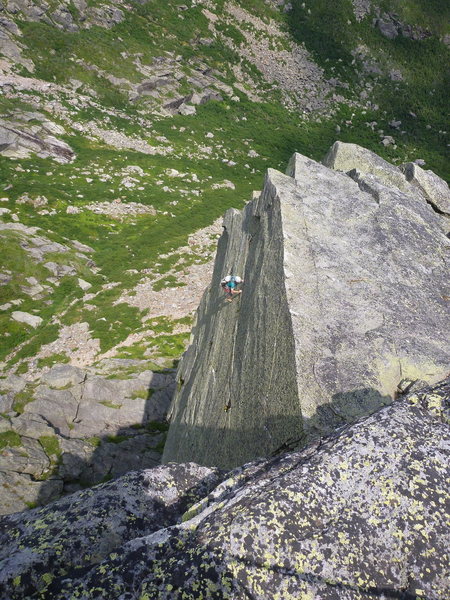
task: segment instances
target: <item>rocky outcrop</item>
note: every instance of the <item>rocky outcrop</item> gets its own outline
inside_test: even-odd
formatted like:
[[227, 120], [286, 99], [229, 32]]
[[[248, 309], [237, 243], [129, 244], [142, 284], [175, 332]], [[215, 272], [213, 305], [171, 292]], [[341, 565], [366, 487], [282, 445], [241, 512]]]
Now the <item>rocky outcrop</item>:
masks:
[[450, 380], [432, 388], [418, 391], [298, 452], [251, 463], [224, 476], [213, 470], [192, 465], [168, 465], [140, 473], [132, 473], [118, 480], [71, 496], [39, 510], [3, 517], [0, 521], [0, 595], [15, 600], [20, 598], [141, 599], [253, 598], [257, 600], [281, 599], [376, 600], [380, 598], [446, 600], [450, 594], [448, 567], [450, 496], [448, 492], [450, 437]]
[[414, 163], [407, 163], [400, 167], [409, 182], [416, 186], [437, 211], [447, 216], [450, 216], [450, 195], [448, 186], [446, 182], [437, 176], [431, 171], [427, 171], [423, 169], [418, 165]]
[[[149, 468], [159, 464], [167, 428], [165, 418], [173, 391], [173, 373], [169, 370], [157, 373], [147, 370], [127, 374], [125, 379], [107, 377], [69, 365], [55, 365], [36, 382], [28, 383], [20, 377], [11, 376], [1, 381], [0, 391], [0, 514], [6, 514], [37, 505], [42, 505], [67, 493], [122, 475], [131, 470]], [[131, 361], [130, 369], [139, 367], [140, 361]]]
[[0, 524], [0, 535], [2, 542], [0, 596], [12, 598], [32, 597], [39, 589], [45, 588], [58, 573], [81, 572], [108, 557], [112, 551], [133, 539], [149, 535], [161, 528], [175, 524], [186, 509], [211, 491], [220, 480], [217, 471], [191, 464], [187, 464], [130, 473], [114, 482], [98, 486], [94, 492], [90, 490], [76, 493], [45, 508], [3, 518]]
[[[46, 120], [41, 113], [17, 113], [6, 120], [0, 119], [0, 154], [12, 158], [28, 158], [32, 152], [43, 158], [52, 158], [58, 162], [63, 163], [70, 162], [75, 159], [75, 154], [67, 143], [57, 138], [52, 134], [65, 134], [64, 128], [50, 121]], [[43, 120], [38, 126], [34, 121]]]
[[391, 13], [382, 13], [380, 17], [373, 19], [373, 25], [378, 28], [381, 34], [385, 37], [391, 40], [395, 39], [399, 35], [416, 41], [420, 41], [428, 38], [432, 36], [432, 32], [422, 27], [402, 22], [399, 18], [397, 14]]
[[41, 0], [34, 1], [26, 0], [8, 0], [2, 4], [11, 15], [19, 15], [23, 19], [29, 21], [41, 21], [47, 24], [52, 24], [58, 28], [70, 32], [76, 32], [81, 28], [89, 28], [94, 25], [108, 29], [123, 21], [125, 13], [118, 7], [123, 6], [123, 0], [111, 0], [107, 3], [92, 7], [84, 0], [75, 0], [72, 4], [66, 0], [58, 2], [55, 11], [55, 6]]
[[[448, 259], [445, 217], [434, 211], [427, 197], [398, 169], [369, 151], [354, 145], [336, 143], [324, 161], [328, 167], [297, 154], [292, 157], [287, 175], [269, 169], [262, 194], [241, 212], [229, 210], [224, 219], [224, 233], [219, 242], [212, 282], [199, 307], [192, 343], [179, 365], [177, 392], [171, 408], [171, 424], [163, 458], [165, 462], [189, 460], [229, 468], [296, 444], [365, 415], [392, 401], [402, 378], [421, 379], [434, 383], [447, 374], [450, 354], [447, 336], [448, 310]], [[245, 277], [243, 294], [232, 303], [224, 303], [219, 282], [230, 271]]]

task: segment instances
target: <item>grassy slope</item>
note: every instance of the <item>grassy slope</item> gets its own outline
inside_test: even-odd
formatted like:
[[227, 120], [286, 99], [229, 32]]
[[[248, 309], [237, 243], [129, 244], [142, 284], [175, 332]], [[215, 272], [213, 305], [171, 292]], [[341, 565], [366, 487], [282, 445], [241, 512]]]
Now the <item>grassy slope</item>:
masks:
[[[20, 352], [22, 356], [32, 356], [41, 343], [56, 338], [58, 328], [51, 323], [51, 315], [68, 310], [62, 321], [68, 323], [86, 319], [105, 350], [141, 327], [139, 311], [124, 304], [111, 306], [122, 290], [131, 287], [140, 277], [124, 271], [129, 268], [140, 269], [154, 265], [161, 254], [185, 244], [189, 233], [209, 224], [231, 206], [241, 207], [254, 189], [260, 188], [266, 166], [283, 169], [294, 150], [319, 160], [336, 138], [335, 125], [341, 125], [340, 140], [359, 143], [396, 162], [422, 157], [439, 175], [450, 178], [446, 160], [447, 138], [438, 131], [445, 129], [448, 51], [435, 38], [416, 43], [402, 38], [389, 42], [371, 27], [370, 17], [358, 24], [352, 16], [350, 0], [338, 0], [331, 5], [325, 0], [306, 0], [304, 10], [296, 0], [292, 13], [282, 14], [268, 7], [263, 0], [247, 0], [239, 3], [262, 19], [275, 18], [284, 25], [296, 40], [305, 44], [328, 74], [349, 83], [352, 89], [360, 89], [360, 81], [351, 52], [358, 43], [364, 43], [381, 65], [400, 64], [405, 80], [395, 84], [384, 76], [373, 80], [372, 101], [380, 105], [380, 111], [351, 110], [343, 105], [333, 118], [307, 122], [282, 107], [276, 98], [256, 105], [239, 92], [240, 102], [211, 102], [198, 108], [196, 115], [156, 119], [142, 103], [130, 104], [127, 94], [79, 62], [86, 61], [114, 75], [136, 83], [142, 79], [131, 59], [125, 60], [120, 53], [142, 54], [141, 63], [150, 64], [152, 58], [170, 51], [183, 56], [183, 64], [198, 58], [222, 72], [225, 83], [233, 84], [230, 66], [239, 60], [237, 54], [217, 41], [211, 46], [194, 45], [191, 40], [211, 36], [200, 7], [190, 8], [180, 20], [172, 2], [157, 0], [127, 12], [125, 21], [110, 30], [95, 27], [75, 33], [62, 32], [43, 23], [22, 23], [23, 41], [36, 65], [35, 77], [64, 84], [73, 78], [87, 84], [96, 94], [89, 107], [77, 110], [70, 106], [74, 121], [102, 120], [108, 112], [111, 127], [130, 135], [144, 135], [136, 119], [145, 117], [151, 130], [150, 142], [164, 134], [175, 151], [168, 157], [152, 156], [126, 150], [116, 150], [72, 132], [65, 138], [78, 154], [74, 164], [57, 166], [53, 161], [35, 158], [19, 161], [25, 172], [16, 172], [17, 162], [0, 157], [0, 179], [14, 187], [2, 193], [10, 198], [8, 207], [17, 212], [15, 199], [25, 192], [33, 196], [44, 194], [58, 213], [52, 217], [39, 215], [33, 208], [22, 205], [19, 210], [21, 222], [42, 227], [55, 242], [67, 237], [89, 244], [95, 251], [94, 259], [102, 271], [90, 280], [96, 293], [104, 280], [121, 282], [117, 288], [102, 292], [94, 299], [95, 311], [84, 311], [79, 288], [69, 280], [53, 293], [51, 307], [27, 300], [23, 306], [42, 316], [46, 322], [34, 332], [1, 315], [2, 325], [8, 333], [0, 359], [20, 342], [32, 335], [29, 345]], [[143, 216], [122, 223], [87, 211], [79, 215], [66, 215], [65, 206], [117, 198], [151, 205], [174, 215]], [[393, 118], [402, 120], [403, 136], [395, 134], [398, 149], [381, 147], [379, 135], [367, 127], [366, 122], [377, 120], [377, 127], [390, 134], [388, 123]], [[145, 190], [120, 188], [120, 170], [130, 164], [139, 166], [146, 172], [141, 184]], [[202, 184], [169, 180], [166, 174], [168, 167], [198, 176]], [[204, 143], [223, 146], [211, 160], [196, 157], [196, 147]], [[407, 3], [415, 19], [431, 20], [421, 0]], [[211, 183], [228, 179], [234, 182], [236, 189], [211, 190]], [[223, 33], [240, 42], [236, 28], [223, 26]], [[102, 170], [111, 175], [111, 181], [103, 183], [94, 175]], [[157, 181], [162, 180], [174, 191], [164, 193]], [[11, 101], [0, 99], [0, 108], [11, 110]], [[435, 11], [446, 9], [443, 2], [433, 0]], [[182, 194], [181, 190], [200, 190], [200, 196]], [[261, 155], [253, 159], [247, 156], [250, 147]], [[205, 139], [206, 132], [215, 132], [213, 143]], [[162, 275], [171, 265], [159, 261]], [[233, 159], [237, 164], [230, 168], [222, 159]], [[42, 278], [41, 267], [36, 267], [34, 276]], [[86, 182], [86, 174], [92, 174], [93, 182]]]
[[[392, 120], [402, 120], [401, 129], [407, 131], [403, 136], [395, 135], [399, 147], [396, 152], [389, 152], [388, 159], [402, 161], [420, 157], [426, 160], [427, 166], [446, 179], [450, 181], [450, 164], [448, 160], [448, 137], [440, 132], [448, 127], [448, 95], [450, 88], [450, 75], [448, 67], [450, 60], [450, 51], [435, 36], [421, 41], [415, 41], [399, 36], [393, 40], [386, 39], [372, 25], [373, 15], [367, 16], [360, 24], [355, 20], [350, 0], [339, 0], [331, 5], [325, 0], [307, 0], [293, 3], [294, 9], [289, 15], [288, 20], [293, 37], [306, 45], [329, 76], [338, 76], [341, 80], [350, 84], [350, 89], [358, 88], [360, 81], [357, 71], [361, 67], [353, 53], [359, 44], [367, 49], [367, 53], [381, 68], [384, 74], [372, 77], [373, 90], [368, 98], [381, 108], [371, 116], [386, 133], [390, 134], [388, 123]], [[385, 11], [395, 12], [409, 24], [430, 27], [440, 35], [449, 32], [450, 5], [444, 0], [433, 0], [432, 5], [421, 0], [400, 1], [383, 2]], [[361, 123], [356, 123], [356, 136], [362, 144], [383, 155], [378, 143], [374, 144], [367, 140]], [[403, 82], [393, 82], [386, 74], [393, 68], [399, 68], [403, 75]]]

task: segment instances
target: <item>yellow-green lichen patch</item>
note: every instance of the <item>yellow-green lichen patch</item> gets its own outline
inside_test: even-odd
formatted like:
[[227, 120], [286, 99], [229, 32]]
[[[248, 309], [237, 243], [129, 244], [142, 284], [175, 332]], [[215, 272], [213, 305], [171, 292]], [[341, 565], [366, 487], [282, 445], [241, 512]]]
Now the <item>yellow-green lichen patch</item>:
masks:
[[[248, 597], [264, 600], [314, 600], [318, 598], [351, 598], [355, 600], [374, 600], [382, 589], [393, 597], [446, 600], [450, 597], [448, 574], [448, 538], [450, 506], [448, 483], [450, 468], [446, 453], [450, 440], [449, 427], [429, 409], [429, 394], [439, 394], [445, 411], [450, 395], [449, 384], [405, 398], [303, 450], [241, 467], [216, 487], [205, 485], [204, 481], [218, 481], [208, 469], [190, 464], [180, 465], [173, 463], [118, 480], [80, 494], [72, 506], [67, 499], [41, 510], [24, 521], [16, 522], [7, 543], [23, 545], [22, 553], [32, 548], [42, 565], [51, 553], [51, 559], [37, 578], [36, 587], [47, 591], [58, 590], [59, 598], [87, 598], [94, 600], [124, 597], [197, 600], [231, 600]], [[15, 573], [22, 578], [17, 589], [23, 594], [23, 576], [36, 576], [31, 569]], [[46, 573], [59, 573], [49, 584], [44, 578]], [[74, 543], [79, 545], [77, 557], [70, 553]], [[114, 536], [114, 546], [104, 550]], [[63, 563], [66, 574], [59, 575]]]

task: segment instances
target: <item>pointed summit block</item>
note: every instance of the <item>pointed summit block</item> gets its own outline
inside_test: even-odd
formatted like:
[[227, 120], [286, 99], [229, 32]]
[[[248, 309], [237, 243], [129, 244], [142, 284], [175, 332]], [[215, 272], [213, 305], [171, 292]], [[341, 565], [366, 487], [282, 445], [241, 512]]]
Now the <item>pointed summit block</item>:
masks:
[[[261, 196], [248, 204], [242, 212], [231, 210], [225, 214], [224, 232], [219, 242], [212, 282], [199, 307], [192, 343], [179, 365], [177, 392], [171, 408], [171, 423], [163, 461], [189, 461], [230, 468], [260, 456], [270, 455], [371, 413], [392, 400], [402, 378], [419, 379], [435, 382], [444, 377], [450, 363], [448, 336], [448, 271], [444, 249], [449, 245], [443, 229], [443, 217], [435, 212], [418, 189], [411, 185], [400, 170], [365, 149], [356, 147], [356, 160], [345, 162], [346, 173], [338, 172], [297, 153], [291, 159], [287, 175], [269, 169]], [[245, 278], [242, 296], [229, 304], [223, 301], [219, 281], [231, 270]], [[362, 168], [362, 161], [377, 161], [376, 168]]]

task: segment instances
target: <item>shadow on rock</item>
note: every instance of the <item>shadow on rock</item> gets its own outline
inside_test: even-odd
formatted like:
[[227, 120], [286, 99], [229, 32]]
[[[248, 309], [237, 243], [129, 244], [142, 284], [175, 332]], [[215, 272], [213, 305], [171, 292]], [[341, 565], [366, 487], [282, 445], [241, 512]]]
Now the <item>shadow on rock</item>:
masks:
[[[103, 483], [132, 471], [148, 469], [159, 465], [169, 425], [165, 418], [173, 387], [156, 390], [154, 386], [147, 389], [143, 412], [140, 422], [132, 423], [118, 427], [112, 421], [107, 428], [112, 432], [83, 438], [72, 437], [72, 430], [67, 436], [55, 426], [56, 436], [48, 439], [54, 446], [44, 449], [49, 457], [51, 466], [46, 479], [41, 483], [35, 505], [43, 505], [61, 496]], [[101, 410], [109, 411], [114, 414], [117, 400], [112, 398], [101, 403]], [[89, 426], [94, 432], [96, 427], [95, 405], [93, 404]], [[173, 377], [173, 371], [162, 370], [161, 372], [154, 372], [155, 376]], [[160, 401], [161, 405], [155, 411], [155, 404]], [[98, 430], [104, 424], [99, 419]], [[142, 396], [136, 399], [142, 403]]]
[[384, 406], [391, 404], [394, 400], [388, 395], [383, 395], [373, 388], [361, 388], [350, 392], [334, 394], [331, 402], [319, 407], [311, 419], [304, 419], [304, 431], [296, 438], [288, 439], [270, 454], [273, 456], [301, 448], [311, 441], [337, 432], [343, 427], [347, 427], [361, 419], [374, 413]]
[[[17, 513], [0, 517], [0, 597], [15, 600], [32, 597], [51, 583], [55, 575], [80, 577], [107, 557], [115, 548], [120, 548], [131, 540], [142, 537], [180, 522], [183, 514], [194, 504], [204, 497], [220, 482], [223, 475], [216, 469], [210, 469], [191, 464], [173, 465], [142, 471], [134, 471], [96, 488], [95, 493], [87, 490], [62, 498], [48, 506], [40, 507], [26, 513]], [[61, 598], [60, 591], [56, 590], [56, 597]]]
[[[181, 444], [186, 437], [190, 443], [190, 452], [184, 457], [184, 461], [191, 461], [211, 467], [215, 466], [225, 469], [230, 469], [241, 465], [236, 464], [235, 448], [239, 448], [240, 455], [244, 453], [248, 457], [246, 462], [262, 457], [273, 456], [301, 448], [311, 441], [333, 433], [373, 413], [392, 402], [392, 397], [381, 394], [373, 388], [360, 388], [352, 392], [335, 394], [330, 403], [320, 407], [311, 419], [303, 419], [298, 415], [271, 415], [256, 423], [257, 419], [249, 419], [239, 427], [227, 428], [210, 428], [177, 423], [177, 435]], [[218, 465], [198, 457], [208, 456], [208, 448], [210, 444], [216, 444], [219, 439], [223, 449]], [[254, 447], [268, 448], [267, 452], [254, 453]], [[284, 440], [280, 445], [279, 441], [284, 436]], [[228, 411], [233, 411], [233, 404]]]

